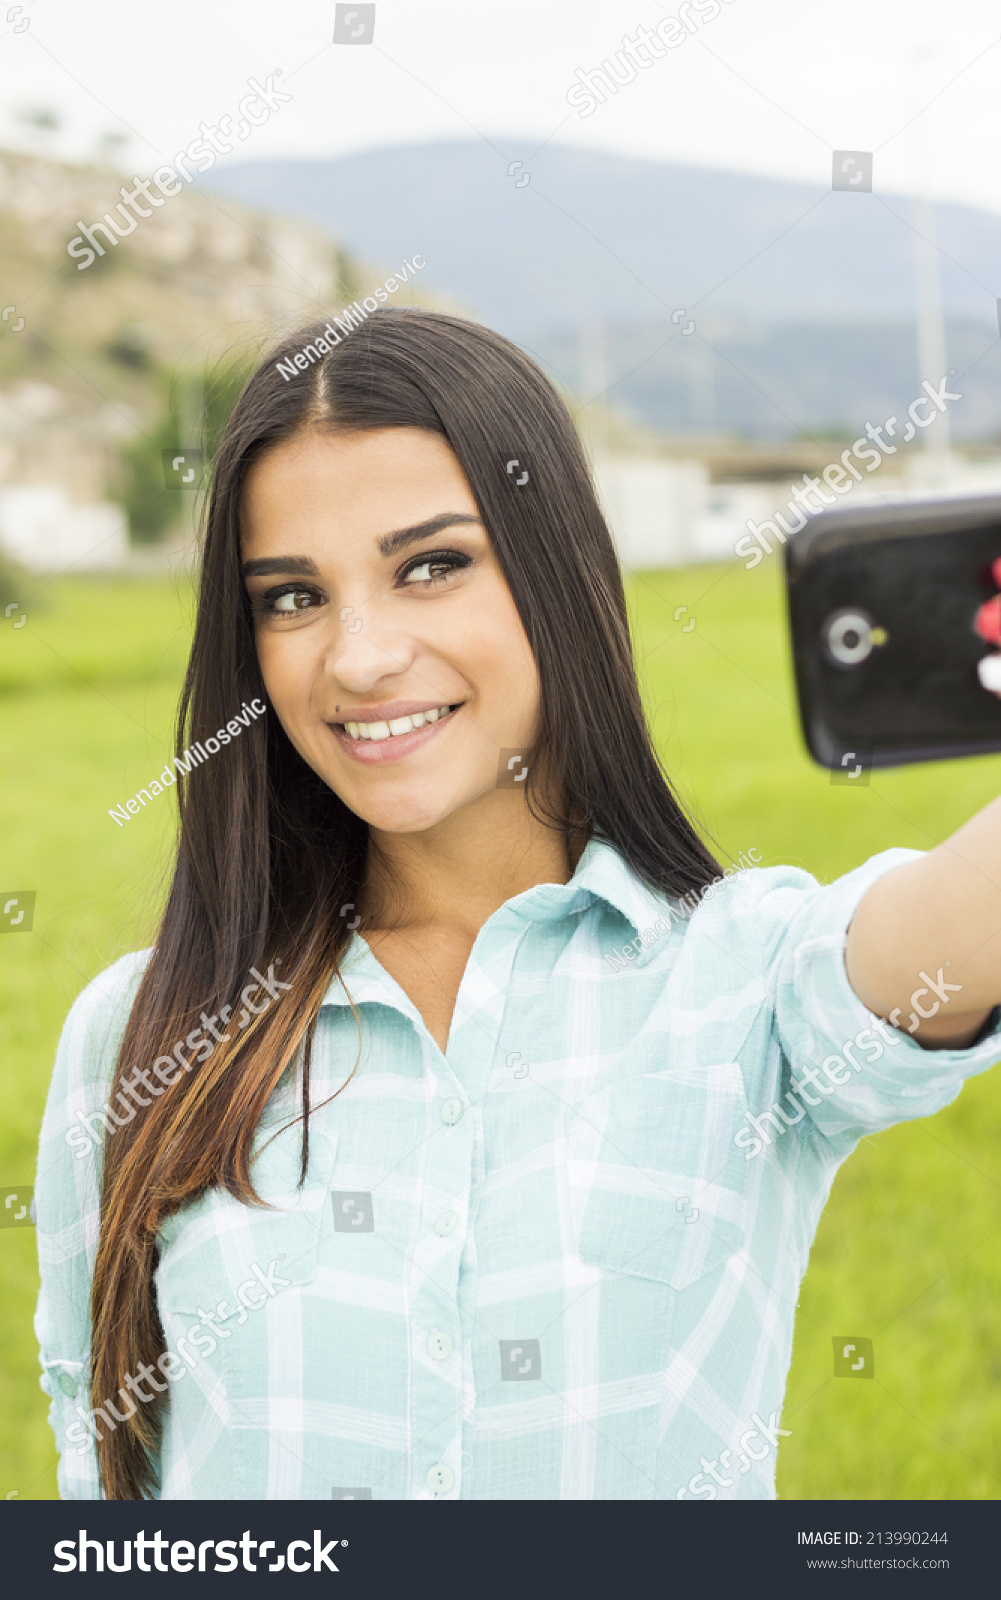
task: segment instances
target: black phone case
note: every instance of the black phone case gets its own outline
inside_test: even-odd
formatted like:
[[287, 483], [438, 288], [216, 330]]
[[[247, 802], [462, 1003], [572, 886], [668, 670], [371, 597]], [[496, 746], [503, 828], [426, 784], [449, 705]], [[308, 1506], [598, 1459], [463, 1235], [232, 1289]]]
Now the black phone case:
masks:
[[[785, 563], [789, 617], [801, 726], [810, 755], [822, 766], [837, 769], [850, 759], [866, 767], [882, 767], [1001, 751], [1001, 702], [980, 685], [976, 663], [992, 649], [975, 631], [974, 618], [981, 604], [998, 591], [989, 569], [1001, 552], [1001, 494], [926, 498], [837, 508], [821, 513], [785, 544]], [[856, 610], [887, 637], [856, 665], [845, 665], [831, 655], [832, 618]]]

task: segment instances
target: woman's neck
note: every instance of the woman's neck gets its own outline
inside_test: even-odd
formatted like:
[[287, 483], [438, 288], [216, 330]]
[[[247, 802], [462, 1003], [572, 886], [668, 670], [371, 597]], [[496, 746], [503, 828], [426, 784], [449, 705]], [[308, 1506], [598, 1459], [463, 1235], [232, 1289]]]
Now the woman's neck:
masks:
[[364, 924], [369, 928], [425, 928], [445, 923], [474, 935], [497, 909], [512, 897], [540, 883], [567, 883], [587, 840], [582, 834], [569, 840], [534, 818], [521, 800], [504, 794], [503, 802], [484, 807], [470, 807], [423, 832], [399, 834], [370, 830], [370, 849], [361, 902]]

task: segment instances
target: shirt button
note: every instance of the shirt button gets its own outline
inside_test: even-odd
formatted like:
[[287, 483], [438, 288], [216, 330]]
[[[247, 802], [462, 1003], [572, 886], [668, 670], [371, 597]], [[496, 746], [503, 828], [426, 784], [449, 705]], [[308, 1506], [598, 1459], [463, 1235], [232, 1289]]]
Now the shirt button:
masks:
[[448, 1210], [439, 1215], [434, 1224], [436, 1232], [441, 1236], [445, 1236], [451, 1233], [454, 1229], [458, 1221], [458, 1216], [453, 1210]]
[[447, 1465], [440, 1463], [436, 1463], [429, 1470], [426, 1476], [426, 1481], [430, 1490], [435, 1493], [447, 1493], [454, 1484], [454, 1475]]
[[78, 1391], [78, 1386], [76, 1381], [67, 1373], [62, 1373], [59, 1378], [59, 1386], [68, 1397], [75, 1397]]
[[427, 1349], [434, 1360], [444, 1360], [452, 1353], [453, 1343], [450, 1337], [445, 1333], [433, 1329], [427, 1339]]
[[452, 1097], [444, 1101], [441, 1110], [442, 1121], [452, 1126], [459, 1121], [463, 1114], [463, 1103], [458, 1097]]

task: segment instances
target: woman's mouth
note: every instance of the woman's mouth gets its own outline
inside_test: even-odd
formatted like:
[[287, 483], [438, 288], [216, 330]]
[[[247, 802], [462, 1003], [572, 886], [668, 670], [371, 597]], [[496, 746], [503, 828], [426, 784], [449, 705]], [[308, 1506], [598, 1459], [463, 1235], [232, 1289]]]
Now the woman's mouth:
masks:
[[347, 719], [330, 725], [339, 743], [354, 759], [370, 764], [402, 758], [430, 741], [461, 707], [461, 702], [411, 712], [405, 715], [373, 720]]

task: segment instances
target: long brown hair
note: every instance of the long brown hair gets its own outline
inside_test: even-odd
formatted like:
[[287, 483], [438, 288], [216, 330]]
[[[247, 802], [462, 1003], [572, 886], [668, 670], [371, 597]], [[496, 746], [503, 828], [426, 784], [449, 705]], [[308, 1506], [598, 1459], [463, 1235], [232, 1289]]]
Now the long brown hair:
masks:
[[[572, 419], [550, 382], [516, 346], [481, 326], [442, 313], [379, 309], [325, 354], [319, 322], [283, 340], [256, 369], [234, 408], [213, 465], [196, 625], [177, 723], [177, 754], [214, 733], [257, 696], [266, 702], [239, 559], [240, 502], [248, 470], [261, 455], [302, 430], [420, 427], [446, 439], [465, 472], [534, 652], [541, 681], [540, 737], [527, 785], [538, 814], [568, 837], [582, 828], [609, 841], [648, 884], [675, 896], [703, 887], [718, 874], [717, 863], [679, 806], [650, 742], [633, 666], [621, 575]], [[104, 1142], [101, 1228], [92, 1287], [91, 1405], [113, 1396], [143, 1362], [154, 1366], [165, 1347], [154, 1290], [158, 1230], [165, 1218], [215, 1185], [244, 1203], [259, 1204], [248, 1170], [252, 1139], [265, 1104], [287, 1067], [301, 1072], [302, 1176], [308, 1164], [310, 1048], [319, 1008], [350, 934], [340, 908], [360, 900], [368, 830], [298, 755], [271, 709], [212, 759], [178, 780], [180, 835], [175, 871], [154, 951], [143, 974], [122, 1041], [118, 1067], [148, 1069], [199, 1025], [200, 1014], [236, 1005], [251, 968], [274, 964], [291, 989]], [[154, 1399], [102, 1436], [97, 1453], [108, 1499], [153, 1498], [161, 1413]], [[544, 767], [556, 804], [531, 785]], [[304, 371], [293, 358], [308, 347]]]

